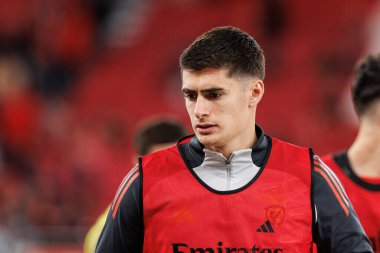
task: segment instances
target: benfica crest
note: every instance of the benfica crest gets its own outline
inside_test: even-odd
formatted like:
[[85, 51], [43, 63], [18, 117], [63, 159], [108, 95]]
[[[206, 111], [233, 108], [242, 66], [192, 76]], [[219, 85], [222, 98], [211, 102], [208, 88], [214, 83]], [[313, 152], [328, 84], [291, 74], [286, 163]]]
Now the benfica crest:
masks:
[[267, 219], [273, 224], [274, 224], [278, 225], [283, 223], [284, 222], [286, 218], [286, 214], [285, 209], [283, 206], [279, 205], [273, 205], [265, 208], [266, 214]]

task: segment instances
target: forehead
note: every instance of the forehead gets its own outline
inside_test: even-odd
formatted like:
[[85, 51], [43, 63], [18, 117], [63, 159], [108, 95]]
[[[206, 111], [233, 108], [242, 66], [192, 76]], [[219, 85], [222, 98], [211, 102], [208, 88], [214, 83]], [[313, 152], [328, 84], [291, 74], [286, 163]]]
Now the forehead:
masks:
[[238, 83], [237, 78], [228, 76], [228, 70], [224, 68], [218, 69], [209, 68], [200, 71], [196, 71], [182, 70], [182, 88], [185, 88], [195, 90], [200, 90], [215, 87], [225, 88]]

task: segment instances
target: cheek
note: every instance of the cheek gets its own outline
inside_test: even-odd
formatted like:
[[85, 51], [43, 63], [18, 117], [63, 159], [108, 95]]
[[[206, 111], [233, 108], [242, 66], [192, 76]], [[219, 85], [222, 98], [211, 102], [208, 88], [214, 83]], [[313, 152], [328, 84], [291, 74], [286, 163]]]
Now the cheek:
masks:
[[235, 125], [239, 125], [244, 121], [247, 116], [247, 114], [249, 111], [247, 100], [243, 97], [244, 98], [238, 98], [240, 99], [234, 101], [234, 103], [230, 104], [230, 105], [226, 111], [226, 115], [228, 113], [229, 116], [232, 121], [231, 123]]
[[190, 115], [193, 110], [192, 111], [191, 104], [190, 103], [186, 101], [185, 103], [186, 109], [189, 115]]
[[193, 121], [194, 115], [194, 110], [193, 106], [187, 103], [186, 104], [186, 109], [191, 121]]
[[239, 96], [232, 100], [227, 104], [224, 107], [223, 111], [227, 114], [234, 115], [232, 116], [237, 116], [244, 113], [244, 109], [245, 111], [248, 107], [247, 102], [245, 97]]

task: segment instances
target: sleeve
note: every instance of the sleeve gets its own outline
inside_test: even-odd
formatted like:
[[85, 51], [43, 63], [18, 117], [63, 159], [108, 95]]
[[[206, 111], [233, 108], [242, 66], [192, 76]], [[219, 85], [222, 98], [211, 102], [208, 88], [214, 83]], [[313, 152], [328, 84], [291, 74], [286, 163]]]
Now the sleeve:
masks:
[[97, 244], [96, 253], [107, 253], [111, 252], [116, 253], [142, 253], [144, 228], [143, 227], [142, 202], [142, 182], [138, 164], [136, 165], [123, 180], [116, 193], [108, 214], [106, 222]]
[[317, 246], [318, 252], [330, 253], [346, 253], [350, 252], [361, 253], [373, 252], [368, 238], [365, 233], [346, 193], [337, 176], [332, 172], [330, 168], [321, 161], [318, 156], [314, 156], [312, 176], [313, 192], [313, 198], [315, 209], [315, 217], [313, 230], [314, 240]]

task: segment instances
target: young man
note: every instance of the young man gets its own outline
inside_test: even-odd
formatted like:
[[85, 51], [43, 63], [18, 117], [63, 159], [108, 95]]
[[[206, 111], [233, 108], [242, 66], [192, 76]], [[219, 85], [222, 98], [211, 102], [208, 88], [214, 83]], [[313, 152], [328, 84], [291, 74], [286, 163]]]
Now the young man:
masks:
[[379, 203], [380, 199], [380, 54], [368, 56], [357, 65], [356, 72], [356, 78], [352, 87], [352, 97], [355, 109], [359, 118], [360, 124], [358, 135], [353, 143], [348, 149], [341, 152], [327, 155], [323, 159], [326, 163], [338, 176], [345, 187], [346, 191], [352, 202], [363, 226], [370, 239], [372, 245], [375, 252], [380, 252], [380, 207]]
[[[184, 126], [174, 119], [165, 116], [163, 117], [150, 118], [144, 121], [138, 126], [138, 130], [135, 137], [135, 147], [136, 147], [138, 156], [143, 156], [174, 145], [178, 139], [186, 135], [187, 132]], [[104, 226], [109, 210], [109, 206], [99, 217], [94, 225], [89, 230], [85, 238], [83, 246], [84, 253], [94, 253], [98, 239]]]
[[259, 126], [255, 125], [256, 108], [264, 93], [264, 55], [256, 41], [243, 31], [232, 27], [219, 27], [203, 34], [182, 53], [180, 63], [186, 106], [195, 134], [179, 141], [177, 146], [143, 157], [122, 183], [115, 197], [97, 248], [97, 253], [114, 252], [231, 253], [251, 253], [310, 252], [314, 240], [320, 252], [372, 252], [369, 242], [348, 199], [340, 185], [311, 150], [295, 146], [267, 136]]

